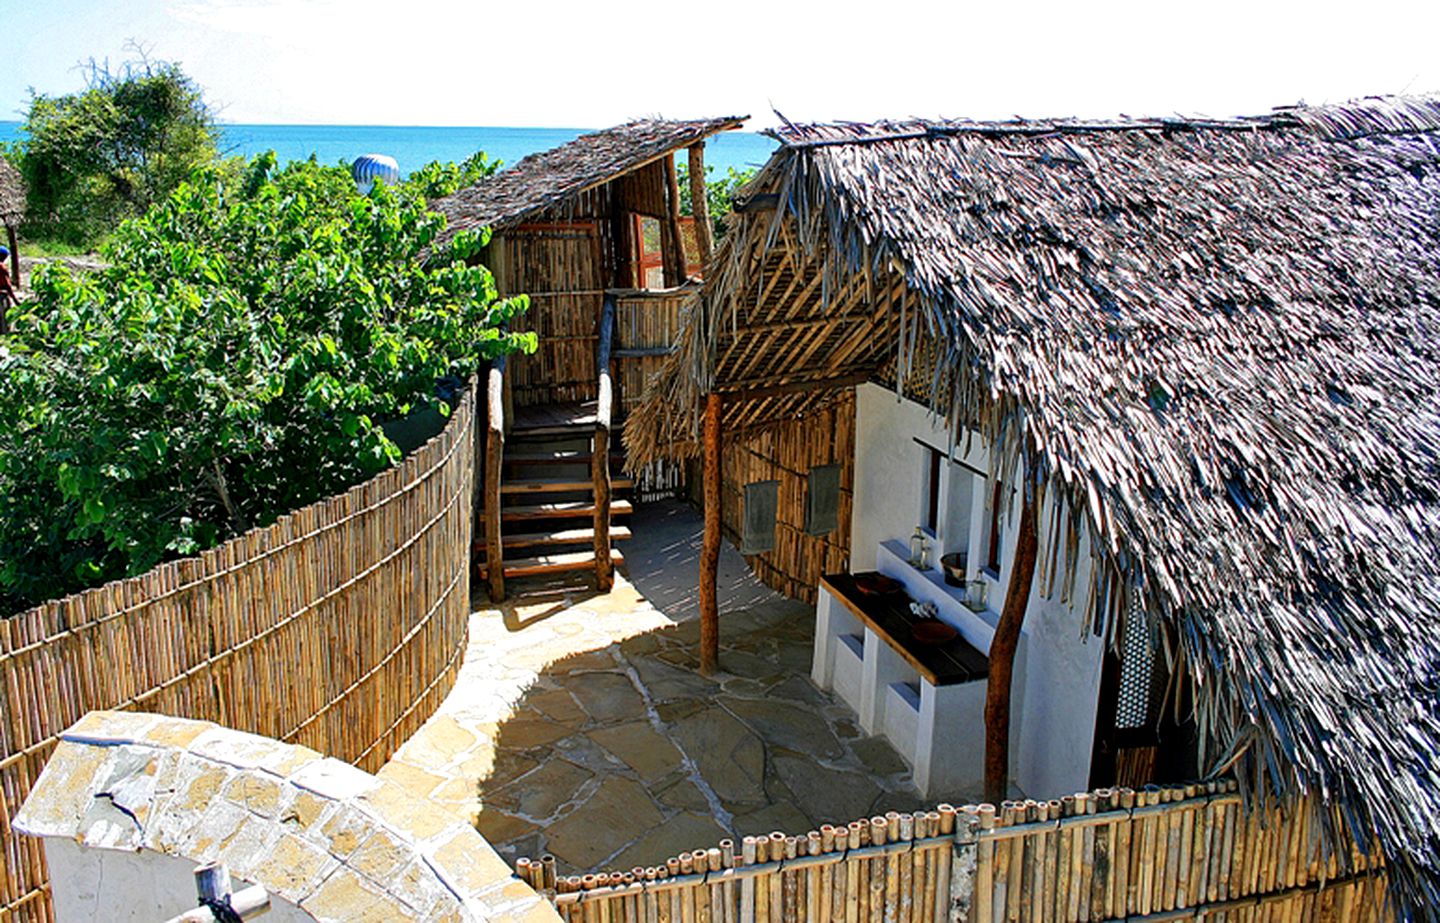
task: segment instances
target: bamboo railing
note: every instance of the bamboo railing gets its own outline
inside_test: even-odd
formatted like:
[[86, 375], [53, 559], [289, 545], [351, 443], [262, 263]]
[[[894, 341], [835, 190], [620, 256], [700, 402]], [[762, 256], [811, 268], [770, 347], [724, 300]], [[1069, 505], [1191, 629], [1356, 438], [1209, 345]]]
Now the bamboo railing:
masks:
[[1342, 923], [1390, 920], [1382, 862], [1349, 846], [1345, 855], [1326, 852], [1308, 807], [1246, 810], [1232, 782], [1201, 785], [1100, 790], [1046, 802], [1017, 802], [888, 814], [793, 836], [773, 833], [685, 853], [656, 866], [575, 876], [559, 876], [553, 857], [517, 862], [518, 876], [549, 897], [567, 923], [1020, 923], [1099, 921], [1223, 920], [1232, 923]]
[[0, 921], [46, 921], [54, 914], [40, 842], [14, 833], [10, 825], [64, 729], [96, 709], [140, 710], [201, 719], [313, 748], [373, 772], [428, 718], [452, 686], [467, 640], [474, 461], [475, 396], [473, 386], [461, 400], [442, 432], [394, 468], [332, 499], [313, 504], [203, 553], [0, 620], [0, 859]]

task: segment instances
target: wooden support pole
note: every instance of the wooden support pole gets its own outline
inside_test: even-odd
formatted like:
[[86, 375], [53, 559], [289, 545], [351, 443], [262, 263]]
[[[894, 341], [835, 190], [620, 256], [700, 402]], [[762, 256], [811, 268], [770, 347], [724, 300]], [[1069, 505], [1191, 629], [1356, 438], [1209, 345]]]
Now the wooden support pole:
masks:
[[673, 153], [664, 158], [664, 172], [666, 185], [667, 213], [664, 228], [669, 239], [669, 246], [662, 246], [665, 283], [667, 287], [676, 287], [686, 280], [686, 261], [680, 224], [680, 207], [677, 171]]
[[1029, 600], [1036, 564], [1038, 543], [1032, 484], [1021, 487], [1023, 499], [1015, 554], [1006, 596], [989, 651], [989, 671], [984, 716], [986, 733], [985, 754], [985, 790], [987, 802], [998, 805], [1004, 801], [1008, 792], [1011, 689], [1014, 663], [1019, 638]]
[[503, 547], [501, 537], [501, 476], [504, 448], [504, 431], [506, 415], [504, 378], [505, 360], [503, 356], [493, 362], [487, 378], [487, 422], [485, 456], [484, 503], [487, 578], [491, 600], [497, 603], [505, 599], [505, 587], [503, 567]]
[[703, 488], [704, 528], [700, 562], [699, 591], [701, 623], [700, 632], [700, 674], [708, 676], [714, 674], [718, 668], [718, 565], [721, 541], [722, 510], [721, 485], [721, 421], [722, 397], [713, 391], [706, 397], [703, 440]]
[[704, 161], [704, 141], [691, 145], [688, 149], [688, 169], [692, 203], [692, 209], [698, 258], [702, 266], [708, 262], [713, 244], [710, 218], [708, 208], [706, 173]]
[[614, 296], [607, 294], [604, 298], [600, 321], [599, 342], [597, 353], [598, 383], [597, 420], [592, 449], [592, 478], [594, 498], [593, 528], [597, 587], [600, 592], [607, 592], [613, 587], [614, 569], [611, 554], [610, 531], [612, 483], [609, 467], [610, 442], [613, 410], [613, 387], [610, 371], [611, 352], [616, 306]]

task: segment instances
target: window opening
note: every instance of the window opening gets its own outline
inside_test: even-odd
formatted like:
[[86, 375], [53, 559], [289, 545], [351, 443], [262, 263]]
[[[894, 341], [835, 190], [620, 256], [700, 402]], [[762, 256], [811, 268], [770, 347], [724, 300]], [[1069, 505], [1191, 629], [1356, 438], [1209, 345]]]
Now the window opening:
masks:
[[1001, 563], [1001, 553], [1003, 534], [1003, 521], [1002, 510], [1003, 486], [998, 478], [994, 478], [991, 496], [987, 543], [986, 568], [998, 577]]
[[932, 536], [938, 535], [940, 481], [942, 468], [942, 454], [927, 446], [927, 475], [925, 504], [922, 525]]

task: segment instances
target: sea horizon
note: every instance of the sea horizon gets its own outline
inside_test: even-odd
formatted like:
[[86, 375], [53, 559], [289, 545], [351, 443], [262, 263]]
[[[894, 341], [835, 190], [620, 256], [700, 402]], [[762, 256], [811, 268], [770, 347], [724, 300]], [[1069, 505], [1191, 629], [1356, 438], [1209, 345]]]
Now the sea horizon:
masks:
[[[461, 161], [481, 150], [508, 167], [530, 154], [556, 147], [596, 128], [480, 126], [418, 126], [219, 123], [221, 154], [251, 157], [272, 149], [283, 163], [315, 157], [319, 162], [329, 164], [352, 161], [363, 154], [374, 153], [395, 157], [405, 175], [432, 161]], [[706, 143], [706, 164], [712, 168], [712, 178], [723, 176], [730, 167], [740, 170], [761, 166], [778, 144], [773, 140], [754, 132], [731, 131], [712, 136]], [[22, 138], [21, 121], [0, 121], [0, 142], [10, 143]]]

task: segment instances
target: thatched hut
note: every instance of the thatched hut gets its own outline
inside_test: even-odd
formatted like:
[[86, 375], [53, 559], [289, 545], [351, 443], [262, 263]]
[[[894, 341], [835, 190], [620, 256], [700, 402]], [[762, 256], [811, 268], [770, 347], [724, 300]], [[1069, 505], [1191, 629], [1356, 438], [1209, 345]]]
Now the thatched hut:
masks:
[[[1323, 829], [1349, 831], [1384, 848], [1402, 915], [1440, 920], [1440, 395], [1440, 98], [1380, 98], [1234, 120], [1168, 119], [788, 125], [775, 133], [782, 145], [752, 184], [671, 357], [626, 431], [632, 461], [707, 453], [707, 498], [721, 496], [719, 465], [745, 448], [768, 456], [779, 491], [777, 532], [798, 535], [756, 557], [773, 571], [813, 575], [817, 556], [834, 556], [800, 528], [808, 488], [796, 445], [835, 437], [806, 422], [816, 414], [845, 415], [855, 435], [842, 471], [843, 513], [829, 541], [845, 541], [852, 571], [877, 568], [945, 604], [939, 578], [908, 567], [902, 543], [917, 523], [937, 551], [964, 552], [966, 577], [990, 595], [971, 621], [958, 606], [952, 621], [990, 659], [1007, 601], [1023, 587], [1013, 729], [1019, 751], [1011, 781], [1036, 798], [1087, 784], [1234, 773], [1254, 796], [1313, 793], [1324, 806]], [[1019, 560], [1026, 519], [1036, 526], [1029, 563]], [[981, 740], [977, 716], [946, 731]], [[724, 520], [750, 528], [749, 510], [724, 510]]]
[[[705, 209], [703, 152], [706, 138], [742, 125], [743, 116], [688, 121], [640, 120], [582, 136], [569, 143], [529, 157], [478, 184], [431, 204], [448, 218], [446, 234], [485, 227], [494, 233], [479, 260], [492, 271], [501, 295], [528, 295], [531, 303], [518, 328], [539, 334], [536, 354], [514, 357], [492, 369], [494, 399], [487, 411], [494, 436], [484, 492], [485, 566], [492, 597], [504, 597], [504, 578], [594, 569], [601, 588], [608, 588], [613, 557], [609, 541], [629, 534], [610, 524], [611, 514], [628, 511], [625, 501], [610, 502], [608, 434], [611, 423], [622, 425], [625, 408], [639, 400], [643, 379], [670, 348], [689, 280], [709, 256], [709, 224]], [[695, 204], [694, 219], [682, 219], [675, 154], [687, 152]], [[532, 442], [523, 452], [505, 452], [505, 438]], [[653, 487], [659, 468], [654, 466], [638, 486]], [[602, 431], [592, 449], [588, 434]]]
[[19, 265], [19, 252], [17, 231], [24, 218], [26, 199], [26, 188], [23, 178], [17, 168], [4, 158], [0, 156], [0, 224], [4, 225], [6, 236], [6, 242], [11, 254], [11, 275], [13, 283], [17, 288], [20, 284]]

